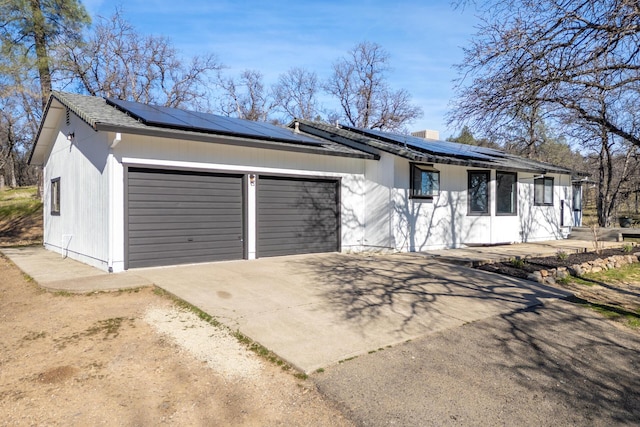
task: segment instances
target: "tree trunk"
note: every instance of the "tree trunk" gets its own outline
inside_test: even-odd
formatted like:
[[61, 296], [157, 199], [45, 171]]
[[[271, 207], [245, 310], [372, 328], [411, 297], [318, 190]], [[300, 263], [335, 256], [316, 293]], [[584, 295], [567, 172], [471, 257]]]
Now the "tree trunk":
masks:
[[40, 201], [44, 201], [44, 192], [42, 168], [41, 167], [37, 167], [36, 177], [37, 193], [37, 197]]
[[598, 171], [599, 175], [598, 184], [598, 193], [596, 203], [598, 222], [599, 227], [607, 227], [609, 224], [608, 197], [609, 189], [608, 185], [609, 181], [605, 177], [609, 175], [607, 169], [608, 164], [606, 160], [607, 159], [608, 143], [607, 145], [608, 139], [604, 135], [599, 155], [599, 162]]
[[2, 170], [0, 170], [0, 191], [4, 191], [5, 187], [5, 182], [4, 171]]
[[10, 187], [12, 188], [16, 188], [17, 186], [17, 182], [15, 170], [15, 157], [13, 153], [11, 152], [8, 159], [7, 163], [5, 167], [8, 168], [9, 182]]
[[45, 23], [41, 7], [40, 0], [30, 0], [30, 5], [33, 18], [33, 29], [35, 49], [36, 50], [37, 64], [40, 80], [42, 103], [43, 110], [45, 109], [49, 95], [52, 89], [51, 75], [49, 65], [49, 60], [46, 46]]

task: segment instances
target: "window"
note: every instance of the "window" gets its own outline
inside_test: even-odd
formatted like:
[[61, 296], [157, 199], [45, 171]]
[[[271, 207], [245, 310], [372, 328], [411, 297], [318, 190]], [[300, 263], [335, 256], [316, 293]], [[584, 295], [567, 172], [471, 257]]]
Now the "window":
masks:
[[496, 174], [496, 215], [517, 215], [517, 173], [503, 172], [498, 171]]
[[543, 177], [534, 179], [534, 204], [540, 206], [553, 206], [553, 187], [554, 179], [549, 177]]
[[416, 198], [432, 198], [438, 195], [439, 191], [440, 177], [440, 172], [431, 165], [411, 164], [411, 197]]
[[490, 171], [468, 171], [468, 215], [484, 215], [489, 214], [489, 189]]
[[51, 215], [60, 215], [60, 178], [56, 178], [51, 180]]

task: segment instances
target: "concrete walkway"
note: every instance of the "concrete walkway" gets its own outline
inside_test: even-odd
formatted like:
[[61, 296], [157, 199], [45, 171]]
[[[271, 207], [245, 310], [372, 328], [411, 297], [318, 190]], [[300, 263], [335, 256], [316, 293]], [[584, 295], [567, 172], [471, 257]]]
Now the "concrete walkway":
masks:
[[[585, 240], [575, 240], [558, 240], [506, 245], [469, 247], [457, 249], [452, 249], [436, 250], [418, 253], [413, 253], [417, 256], [421, 256], [432, 257], [439, 260], [469, 266], [475, 266], [487, 263], [509, 261], [510, 259], [517, 258], [553, 256], [562, 251], [568, 254], [575, 253], [585, 252], [594, 250], [594, 242]], [[623, 242], [602, 241], [598, 243], [605, 249], [621, 247], [626, 243]]]
[[81, 293], [120, 290], [152, 285], [153, 283], [147, 279], [129, 271], [123, 273], [111, 274], [74, 260], [68, 258], [64, 258], [59, 254], [46, 250], [42, 247], [17, 247], [15, 248], [0, 248], [0, 252], [6, 256], [24, 272], [44, 288], [51, 291], [61, 291], [75, 293]]

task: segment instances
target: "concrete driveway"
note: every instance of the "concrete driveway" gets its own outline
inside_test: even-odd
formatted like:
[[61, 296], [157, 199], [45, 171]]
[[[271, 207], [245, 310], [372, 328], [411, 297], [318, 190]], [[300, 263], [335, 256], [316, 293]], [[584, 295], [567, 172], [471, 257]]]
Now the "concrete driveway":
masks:
[[467, 323], [539, 304], [547, 298], [555, 298], [567, 295], [559, 290], [529, 282], [428, 259], [418, 254], [377, 256], [333, 254], [322, 254], [172, 267], [137, 269], [135, 275], [143, 278], [198, 307], [232, 329], [237, 330], [268, 348], [296, 367], [307, 373], [332, 365], [349, 358]]

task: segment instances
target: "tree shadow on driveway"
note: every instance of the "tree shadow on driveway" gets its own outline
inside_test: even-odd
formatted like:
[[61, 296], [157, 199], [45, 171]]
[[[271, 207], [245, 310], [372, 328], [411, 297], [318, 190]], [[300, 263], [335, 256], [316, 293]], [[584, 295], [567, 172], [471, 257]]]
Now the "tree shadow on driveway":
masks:
[[588, 309], [566, 301], [554, 301], [546, 304], [496, 316], [422, 338], [333, 367], [313, 378], [323, 393], [341, 406], [357, 424], [442, 425], [637, 425], [640, 415], [640, 335], [619, 328]]
[[412, 333], [417, 323], [430, 330], [440, 330], [455, 321], [460, 324], [542, 303], [544, 298], [565, 296], [562, 291], [523, 280], [498, 275], [456, 265], [437, 262], [418, 255], [337, 255], [333, 254], [305, 258], [294, 261], [317, 283], [317, 291], [345, 320], [366, 326], [383, 318], [392, 323], [398, 333]]
[[576, 420], [608, 419], [604, 424], [637, 424], [640, 417], [640, 336], [609, 322], [593, 311], [567, 301], [560, 301], [548, 308], [535, 307], [519, 312], [502, 315], [488, 331], [492, 339], [476, 342], [479, 348], [497, 370], [509, 372], [516, 383], [522, 388], [538, 391], [538, 397], [551, 396], [576, 413]]

